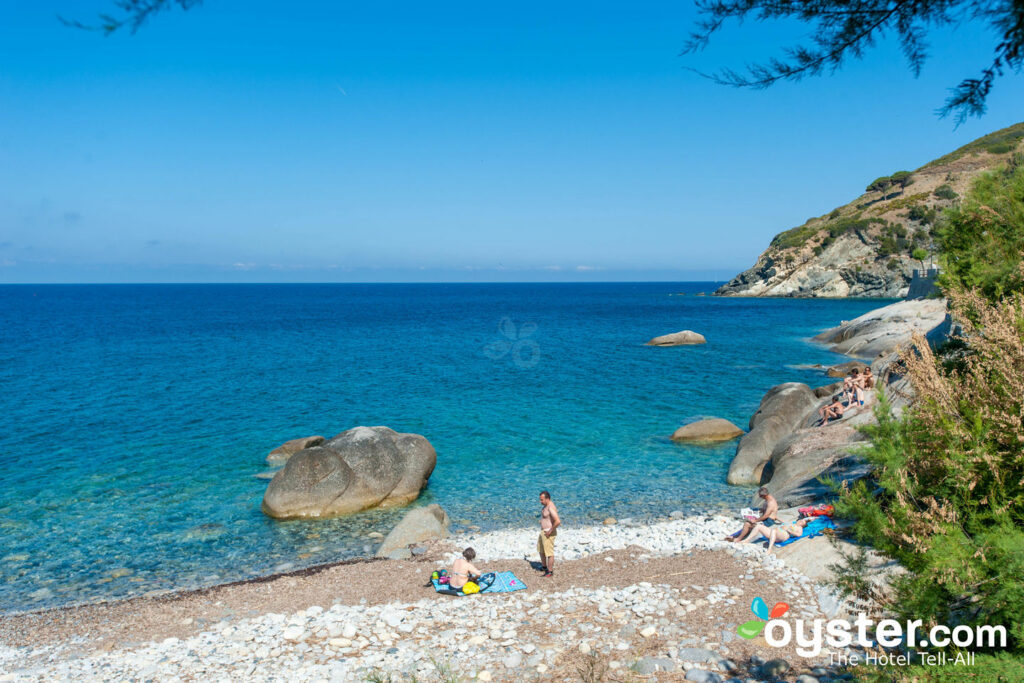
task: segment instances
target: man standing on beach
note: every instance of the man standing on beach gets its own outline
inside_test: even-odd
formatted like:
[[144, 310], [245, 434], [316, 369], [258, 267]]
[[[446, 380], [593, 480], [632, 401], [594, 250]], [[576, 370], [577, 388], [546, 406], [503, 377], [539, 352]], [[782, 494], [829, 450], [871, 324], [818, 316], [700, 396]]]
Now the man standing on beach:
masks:
[[542, 506], [541, 519], [541, 531], [538, 541], [538, 546], [541, 562], [545, 570], [544, 577], [553, 577], [554, 557], [554, 541], [557, 533], [557, 529], [561, 524], [557, 509], [548, 491], [544, 490], [540, 494], [540, 502]]

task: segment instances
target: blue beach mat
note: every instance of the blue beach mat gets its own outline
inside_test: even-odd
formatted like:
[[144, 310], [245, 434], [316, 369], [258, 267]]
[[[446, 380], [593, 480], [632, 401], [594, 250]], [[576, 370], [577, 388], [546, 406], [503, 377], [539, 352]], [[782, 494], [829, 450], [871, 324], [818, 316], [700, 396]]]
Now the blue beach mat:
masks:
[[[488, 586], [482, 589], [479, 594], [500, 593], [506, 593], [520, 590], [524, 590], [528, 587], [510, 571], [499, 572], [494, 574], [494, 581]], [[431, 582], [436, 592], [449, 595], [460, 596], [466, 596], [461, 590], [452, 589], [446, 584], [440, 584], [437, 579], [432, 579]]]
[[785, 541], [775, 543], [775, 547], [782, 547], [801, 540], [821, 535], [826, 530], [831, 529], [835, 529], [836, 525], [826, 516], [814, 517], [806, 526], [802, 535], [790, 538]]

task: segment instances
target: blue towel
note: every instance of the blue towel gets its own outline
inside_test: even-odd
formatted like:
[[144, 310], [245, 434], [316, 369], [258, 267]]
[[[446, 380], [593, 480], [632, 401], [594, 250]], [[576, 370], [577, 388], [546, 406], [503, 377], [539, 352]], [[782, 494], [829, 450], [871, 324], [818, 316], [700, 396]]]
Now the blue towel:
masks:
[[809, 538], [821, 535], [827, 529], [835, 529], [836, 525], [827, 516], [820, 516], [812, 519], [805, 528], [802, 536], [792, 536], [785, 541], [777, 542], [774, 547], [781, 547], [796, 542], [805, 538]]
[[[489, 586], [480, 591], [480, 594], [491, 593], [504, 593], [524, 590], [528, 587], [510, 571], [506, 571], [496, 573], [494, 582]], [[436, 592], [451, 595], [464, 596], [466, 595], [460, 590], [451, 589], [447, 584], [440, 584], [435, 578], [430, 581], [434, 587]]]

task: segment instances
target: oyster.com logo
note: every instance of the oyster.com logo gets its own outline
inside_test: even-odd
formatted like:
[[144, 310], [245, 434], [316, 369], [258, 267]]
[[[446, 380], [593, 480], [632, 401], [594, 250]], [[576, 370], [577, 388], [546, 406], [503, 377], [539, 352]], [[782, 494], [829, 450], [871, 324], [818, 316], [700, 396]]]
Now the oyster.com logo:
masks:
[[494, 361], [509, 356], [516, 367], [525, 369], [535, 367], [540, 362], [540, 348], [537, 342], [531, 338], [537, 329], [537, 324], [530, 322], [524, 323], [517, 328], [516, 324], [508, 317], [503, 317], [499, 323], [498, 328], [501, 338], [486, 345], [483, 350], [484, 355]]
[[777, 602], [770, 610], [762, 597], [755, 597], [751, 604], [751, 610], [758, 619], [753, 619], [746, 622], [737, 627], [737, 633], [742, 637], [749, 640], [757, 637], [764, 629], [768, 621], [780, 618], [789, 610], [789, 605], [783, 602]]

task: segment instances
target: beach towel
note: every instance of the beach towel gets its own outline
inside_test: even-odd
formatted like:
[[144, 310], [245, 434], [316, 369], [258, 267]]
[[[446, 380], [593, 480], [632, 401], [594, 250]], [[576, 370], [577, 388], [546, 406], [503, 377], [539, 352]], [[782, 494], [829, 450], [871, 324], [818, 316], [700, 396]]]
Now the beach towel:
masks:
[[[525, 589], [528, 587], [510, 571], [494, 573], [494, 581], [488, 586], [482, 588], [479, 594], [500, 593], [507, 593]], [[460, 596], [467, 595], [460, 590], [455, 590], [445, 584], [440, 584], [437, 579], [432, 579], [431, 582], [436, 592], [447, 595]]]
[[821, 516], [813, 518], [806, 526], [802, 535], [800, 536], [791, 537], [785, 541], [775, 543], [775, 547], [782, 547], [801, 540], [821, 535], [825, 530], [834, 529], [837, 527], [828, 517]]

